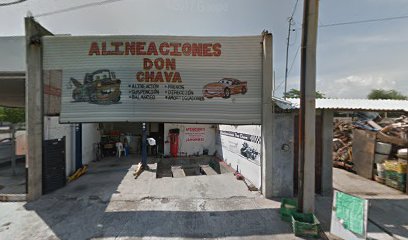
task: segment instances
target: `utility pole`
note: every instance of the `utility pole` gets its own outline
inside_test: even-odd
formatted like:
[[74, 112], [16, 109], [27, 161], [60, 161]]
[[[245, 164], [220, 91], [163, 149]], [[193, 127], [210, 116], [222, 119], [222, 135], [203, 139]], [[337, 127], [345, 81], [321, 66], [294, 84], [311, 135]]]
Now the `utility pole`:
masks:
[[293, 16], [290, 16], [288, 20], [289, 24], [288, 29], [287, 46], [286, 47], [286, 62], [285, 73], [284, 94], [283, 96], [285, 100], [286, 98], [287, 89], [287, 85], [288, 67], [288, 55], [289, 49], [290, 37], [292, 29], [291, 28], [293, 24]]
[[315, 121], [316, 117], [315, 104], [316, 78], [316, 51], [317, 37], [319, 0], [304, 0], [304, 6], [301, 51], [301, 95], [300, 102], [299, 125], [299, 180], [298, 195], [299, 211], [306, 213], [313, 213], [315, 202]]

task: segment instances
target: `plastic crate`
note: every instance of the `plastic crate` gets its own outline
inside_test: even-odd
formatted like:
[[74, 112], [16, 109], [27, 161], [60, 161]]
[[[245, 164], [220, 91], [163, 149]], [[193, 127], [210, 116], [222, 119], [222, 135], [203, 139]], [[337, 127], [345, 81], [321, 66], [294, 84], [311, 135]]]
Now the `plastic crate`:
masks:
[[293, 213], [292, 214], [292, 226], [295, 236], [300, 237], [306, 237], [319, 238], [320, 227], [320, 223], [314, 214], [302, 213], [295, 212]]
[[407, 178], [407, 174], [403, 174], [393, 171], [386, 170], [385, 173], [385, 178], [387, 178], [391, 180], [397, 181], [399, 183], [406, 183]]
[[292, 220], [292, 213], [297, 211], [298, 203], [296, 199], [289, 199], [283, 198], [281, 203], [280, 212], [279, 210], [280, 214], [282, 220], [287, 222], [291, 222]]
[[388, 186], [403, 192], [405, 192], [406, 184], [407, 183], [401, 183], [397, 181], [387, 178], [385, 180], [385, 184]]
[[393, 171], [398, 173], [405, 174], [407, 173], [407, 162], [403, 161], [396, 161], [388, 160], [384, 162], [384, 167], [386, 171]]

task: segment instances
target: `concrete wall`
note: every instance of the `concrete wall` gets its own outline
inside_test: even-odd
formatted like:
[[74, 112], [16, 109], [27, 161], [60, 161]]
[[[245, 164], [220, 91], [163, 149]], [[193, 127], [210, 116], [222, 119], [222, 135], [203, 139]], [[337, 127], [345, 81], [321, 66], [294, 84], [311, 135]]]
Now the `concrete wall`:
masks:
[[[238, 170], [250, 181], [257, 187], [260, 188], [261, 184], [261, 169], [260, 156], [261, 146], [260, 142], [261, 130], [261, 125], [218, 125], [219, 130], [217, 134], [217, 139], [216, 143], [217, 151], [217, 156], [235, 169], [236, 169], [238, 165]], [[244, 156], [241, 151], [244, 143], [247, 143], [250, 148], [254, 149], [258, 153], [254, 159], [253, 158]]]
[[272, 193], [274, 197], [289, 197], [293, 196], [293, 186], [294, 156], [294, 113], [274, 113], [272, 121], [273, 122], [272, 151]]
[[215, 146], [215, 141], [216, 129], [215, 125], [205, 124], [182, 124], [164, 123], [164, 155], [170, 155], [170, 140], [168, 136], [169, 130], [176, 128], [180, 129], [179, 140], [179, 153], [184, 153], [188, 155], [193, 155], [198, 152], [201, 156], [204, 149], [208, 149], [208, 154], [213, 155], [216, 149]]
[[333, 132], [333, 116], [334, 114], [332, 110], [323, 110], [322, 114], [323, 118], [322, 129], [323, 127], [322, 136], [322, 144], [323, 142], [322, 149], [322, 177], [321, 179], [322, 183], [321, 185], [322, 195], [327, 195], [331, 196], [333, 189], [333, 169], [332, 154]]

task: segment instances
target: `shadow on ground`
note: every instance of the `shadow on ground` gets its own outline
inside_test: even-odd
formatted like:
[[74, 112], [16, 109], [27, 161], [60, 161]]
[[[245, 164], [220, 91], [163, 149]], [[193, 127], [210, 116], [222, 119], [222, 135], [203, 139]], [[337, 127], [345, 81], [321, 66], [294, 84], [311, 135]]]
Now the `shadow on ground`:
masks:
[[26, 172], [25, 163], [24, 159], [20, 159], [16, 162], [15, 175], [13, 173], [10, 161], [9, 164], [2, 164], [0, 167], [0, 195], [3, 194], [25, 194], [26, 192]]
[[[219, 238], [230, 237], [250, 239], [294, 239], [290, 224], [282, 222], [279, 217], [278, 207], [259, 206], [252, 197], [248, 197], [246, 192], [239, 196], [222, 197], [218, 199], [206, 196], [187, 198], [181, 198], [165, 196], [161, 197], [148, 195], [136, 196], [131, 201], [123, 190], [124, 183], [128, 188], [151, 187], [151, 182], [156, 181], [153, 167], [151, 172], [144, 172], [136, 181], [132, 175], [136, 162], [132, 160], [123, 160], [118, 162], [112, 161], [99, 163], [97, 168], [90, 167], [90, 172], [85, 175], [78, 180], [55, 192], [44, 196], [38, 200], [24, 205], [25, 210], [32, 211], [42, 220], [23, 224], [24, 232], [19, 234], [18, 239], [52, 239], [56, 237], [60, 239], [127, 238], [137, 238], [150, 237], [163, 239], [174, 238]], [[210, 188], [215, 187], [201, 182], [201, 180], [193, 179], [201, 187]], [[160, 180], [164, 183], [173, 179], [172, 178]], [[236, 181], [231, 174], [232, 181]], [[240, 182], [236, 184], [244, 184]]]
[[[389, 239], [408, 239], [408, 198], [400, 199], [395, 199], [390, 196], [390, 198], [373, 198], [369, 199], [368, 229], [368, 236], [372, 239], [380, 239], [384, 240]], [[331, 213], [332, 203], [332, 197], [317, 197], [316, 206], [316, 213], [322, 224], [324, 231], [329, 232], [330, 230]]]

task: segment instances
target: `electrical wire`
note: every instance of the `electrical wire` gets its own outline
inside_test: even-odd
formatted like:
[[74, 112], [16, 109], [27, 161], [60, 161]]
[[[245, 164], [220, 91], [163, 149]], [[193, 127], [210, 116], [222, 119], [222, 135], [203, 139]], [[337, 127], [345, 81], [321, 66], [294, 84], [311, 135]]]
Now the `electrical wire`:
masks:
[[296, 52], [291, 64], [290, 69], [289, 67], [288, 75], [290, 73], [294, 65], [294, 63], [298, 55], [301, 45], [299, 45]]
[[291, 17], [292, 19], [296, 11], [298, 3], [299, 0], [296, 0], [296, 2], [292, 11]]
[[279, 89], [283, 86], [283, 84], [285, 81], [285, 79], [281, 81], [277, 86], [274, 91], [278, 90]]
[[379, 22], [386, 21], [403, 19], [407, 19], [408, 17], [408, 15], [401, 15], [403, 16], [389, 17], [383, 18], [369, 19], [356, 21], [344, 22], [335, 23], [322, 25], [319, 25], [319, 28], [331, 27], [338, 26], [346, 25], [359, 24], [366, 23]]
[[18, 4], [26, 1], [28, 0], [16, 0], [16, 1], [4, 3], [0, 3], [0, 7], [4, 6], [8, 6]]
[[94, 2], [80, 5], [72, 7], [70, 7], [54, 11], [42, 13], [36, 15], [33, 17], [41, 17], [53, 15], [61, 13], [63, 13], [78, 10], [84, 8], [86, 8], [96, 6], [100, 6], [106, 4], [122, 1], [124, 0], [103, 0], [105, 1]]

